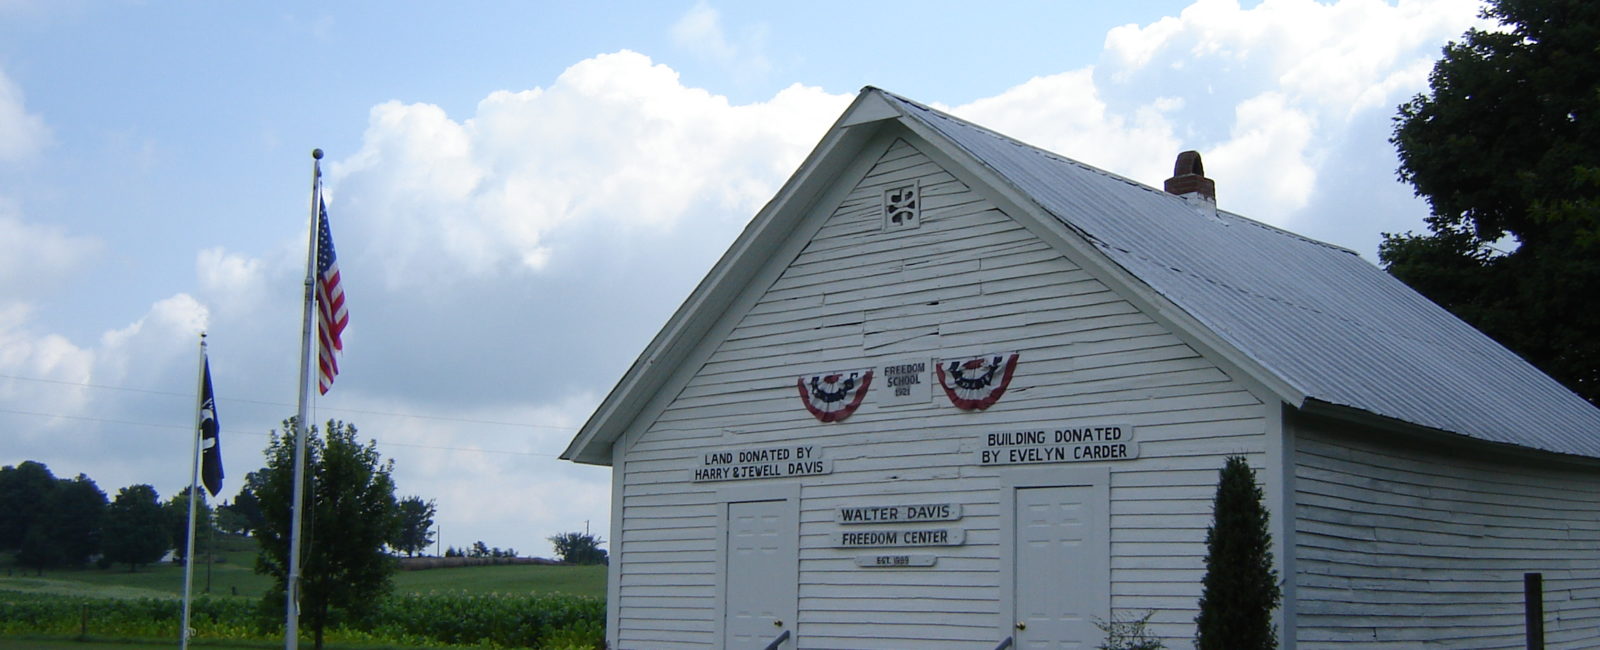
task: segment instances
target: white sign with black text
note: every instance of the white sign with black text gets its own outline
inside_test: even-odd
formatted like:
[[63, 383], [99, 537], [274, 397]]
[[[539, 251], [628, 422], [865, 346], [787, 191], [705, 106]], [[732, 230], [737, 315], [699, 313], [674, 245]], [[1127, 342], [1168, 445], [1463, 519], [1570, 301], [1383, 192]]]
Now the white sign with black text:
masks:
[[857, 556], [855, 560], [857, 566], [864, 568], [891, 568], [930, 567], [935, 565], [937, 557], [931, 554], [888, 554], [886, 555], [865, 555]]
[[881, 387], [874, 389], [879, 403], [884, 406], [926, 405], [930, 403], [932, 396], [930, 378], [931, 358], [901, 360], [888, 363], [880, 367]]
[[763, 479], [830, 474], [832, 470], [831, 460], [823, 457], [821, 448], [813, 445], [786, 445], [780, 446], [728, 449], [705, 452], [702, 456], [701, 465], [693, 470], [693, 482], [699, 482], [752, 479]]
[[1134, 426], [1123, 424], [1076, 423], [1066, 426], [1046, 427], [984, 434], [980, 439], [976, 459], [983, 465], [998, 465], [1129, 460], [1139, 457], [1139, 446], [1134, 434]]
[[959, 546], [965, 543], [965, 530], [958, 528], [925, 528], [916, 529], [845, 531], [833, 534], [833, 546], [837, 548], [941, 546]]
[[962, 516], [961, 505], [953, 503], [935, 504], [874, 506], [848, 506], [838, 508], [835, 512], [835, 523], [848, 524], [909, 523], [959, 520]]

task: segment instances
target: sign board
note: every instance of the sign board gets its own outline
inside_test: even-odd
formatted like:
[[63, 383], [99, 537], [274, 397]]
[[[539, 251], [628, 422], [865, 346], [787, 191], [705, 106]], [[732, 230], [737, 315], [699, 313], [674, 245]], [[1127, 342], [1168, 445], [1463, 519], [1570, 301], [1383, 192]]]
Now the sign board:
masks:
[[879, 368], [881, 387], [874, 390], [881, 406], [928, 405], [932, 398], [930, 372], [932, 360], [924, 358], [903, 360], [885, 364]]
[[930, 554], [892, 554], [888, 555], [862, 555], [855, 558], [856, 566], [864, 568], [891, 568], [928, 567], [936, 565], [937, 556]]
[[779, 446], [726, 449], [707, 452], [702, 455], [700, 466], [693, 470], [693, 482], [699, 482], [753, 479], [761, 479], [830, 474], [832, 470], [831, 460], [823, 457], [821, 448], [813, 445], [783, 445]]
[[965, 530], [958, 528], [924, 528], [912, 529], [846, 531], [834, 533], [832, 538], [833, 546], [837, 548], [893, 547], [939, 546], [958, 546], [964, 544]]
[[849, 506], [835, 509], [835, 523], [850, 524], [909, 523], [959, 520], [962, 516], [961, 505], [953, 503], [939, 504], [872, 506]]
[[1045, 427], [985, 434], [979, 440], [977, 459], [980, 465], [997, 465], [1128, 460], [1139, 457], [1139, 446], [1132, 426], [1124, 424], [1076, 423], [1068, 426]]

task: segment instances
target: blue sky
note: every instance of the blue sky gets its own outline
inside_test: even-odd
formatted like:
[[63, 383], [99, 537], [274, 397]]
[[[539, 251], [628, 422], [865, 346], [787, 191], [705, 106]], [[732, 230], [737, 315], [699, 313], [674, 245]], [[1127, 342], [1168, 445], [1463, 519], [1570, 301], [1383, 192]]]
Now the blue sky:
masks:
[[1394, 180], [1394, 153], [1386, 140], [1395, 105], [1421, 90], [1440, 47], [1476, 22], [1472, 0], [1195, 2], [949, 2], [247, 3], [0, 0], [0, 465], [40, 459], [63, 477], [87, 472], [106, 491], [149, 482], [165, 497], [186, 483], [197, 332], [209, 331], [231, 494], [260, 460], [266, 432], [291, 413], [312, 147], [325, 149], [330, 211], [352, 312], [343, 372], [316, 414], [354, 421], [395, 463], [400, 492], [437, 499], [446, 545], [486, 544], [548, 554], [545, 536], [607, 521], [607, 470], [559, 462], [555, 456], [660, 325], [864, 84], [876, 85], [1137, 181], [1159, 185], [1180, 150], [1200, 149], [1224, 208], [1374, 256], [1380, 233], [1419, 229], [1426, 208]]

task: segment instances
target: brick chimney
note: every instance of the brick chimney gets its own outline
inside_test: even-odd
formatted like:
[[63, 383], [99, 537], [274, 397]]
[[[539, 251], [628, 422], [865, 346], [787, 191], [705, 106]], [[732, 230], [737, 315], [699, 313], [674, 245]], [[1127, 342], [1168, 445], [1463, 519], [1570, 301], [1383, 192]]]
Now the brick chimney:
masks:
[[1199, 153], [1191, 150], [1180, 153], [1176, 159], [1173, 176], [1165, 181], [1164, 190], [1169, 193], [1181, 196], [1193, 202], [1201, 198], [1214, 206], [1216, 201], [1215, 184], [1213, 180], [1205, 177], [1202, 160]]

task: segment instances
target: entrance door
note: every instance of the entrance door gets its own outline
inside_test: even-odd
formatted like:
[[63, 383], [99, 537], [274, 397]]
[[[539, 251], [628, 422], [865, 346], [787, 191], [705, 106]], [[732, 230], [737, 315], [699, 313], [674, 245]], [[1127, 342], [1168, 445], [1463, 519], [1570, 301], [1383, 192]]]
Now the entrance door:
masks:
[[[729, 503], [727, 512], [725, 621], [723, 647], [729, 649], [762, 648], [784, 631], [793, 629], [797, 600], [798, 534], [796, 522], [786, 500]], [[794, 648], [792, 641], [781, 647]]]
[[1100, 635], [1093, 618], [1105, 615], [1109, 589], [1106, 531], [1098, 526], [1094, 509], [1107, 507], [1104, 503], [1095, 504], [1096, 491], [1089, 486], [1017, 488], [1015, 495], [1015, 580], [1014, 609], [1017, 620], [1013, 634], [1019, 649], [1092, 649]]

